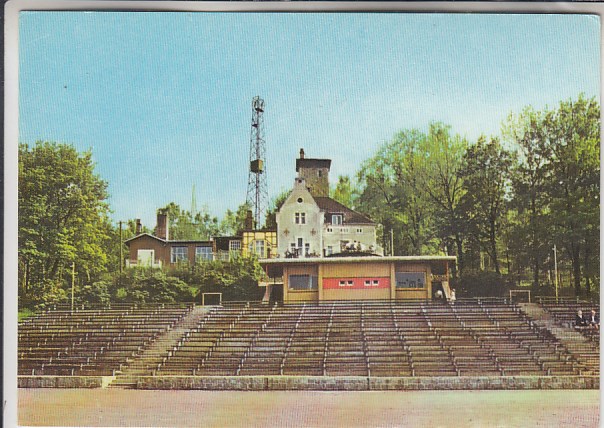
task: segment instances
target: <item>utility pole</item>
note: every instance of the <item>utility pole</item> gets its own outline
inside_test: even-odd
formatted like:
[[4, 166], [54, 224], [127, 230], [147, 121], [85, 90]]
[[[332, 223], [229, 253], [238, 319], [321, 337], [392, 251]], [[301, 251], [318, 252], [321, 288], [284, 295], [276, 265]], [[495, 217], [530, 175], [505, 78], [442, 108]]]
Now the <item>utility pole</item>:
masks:
[[120, 274], [122, 273], [123, 269], [123, 248], [122, 225], [122, 221], [119, 221], [120, 245], [119, 243], [120, 253], [120, 262], [119, 268]]
[[74, 310], [74, 298], [75, 278], [75, 262], [72, 262], [72, 280], [71, 299], [71, 312], [75, 311]]
[[554, 279], [555, 285], [555, 290], [556, 304], [558, 301], [558, 277], [557, 258], [557, 249], [555, 243], [553, 249], [554, 254], [555, 280]]
[[390, 242], [391, 252], [391, 256], [394, 256], [394, 247], [393, 232], [393, 228], [391, 228], [390, 233]]

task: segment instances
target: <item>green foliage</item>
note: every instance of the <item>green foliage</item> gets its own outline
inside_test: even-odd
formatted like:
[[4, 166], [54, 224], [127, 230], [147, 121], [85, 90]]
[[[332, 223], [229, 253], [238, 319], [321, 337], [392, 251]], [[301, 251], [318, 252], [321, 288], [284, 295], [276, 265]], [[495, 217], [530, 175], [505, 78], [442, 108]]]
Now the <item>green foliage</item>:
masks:
[[504, 127], [504, 137], [518, 147], [519, 161], [513, 173], [513, 207], [516, 211], [510, 226], [510, 246], [518, 253], [519, 265], [523, 258], [530, 261], [534, 287], [539, 289], [543, 284], [543, 273], [551, 259], [551, 250], [554, 244], [558, 247], [560, 260], [570, 260], [576, 296], [583, 294], [582, 283], [586, 294], [591, 294], [593, 286], [599, 286], [599, 263], [600, 127], [600, 107], [595, 99], [587, 99], [581, 94], [578, 99], [561, 102], [558, 108], [539, 112], [527, 107], [520, 115], [510, 115]]
[[24, 308], [24, 309], [19, 311], [18, 314], [18, 322], [24, 321], [26, 319], [36, 314], [32, 311], [30, 309]]
[[41, 305], [53, 300], [63, 298], [64, 290], [70, 283], [71, 262], [76, 262], [76, 275], [80, 280], [91, 281], [107, 269], [109, 261], [107, 253], [112, 228], [108, 218], [109, 208], [107, 202], [107, 184], [95, 174], [91, 152], [79, 153], [70, 145], [38, 141], [32, 148], [26, 144], [19, 144], [19, 183], [18, 187], [19, 207], [19, 290], [20, 304]]
[[509, 290], [513, 284], [510, 277], [492, 272], [467, 271], [461, 280], [452, 282], [451, 286], [456, 289], [456, 297], [509, 297]]
[[361, 189], [356, 208], [384, 226], [383, 245], [389, 249], [390, 233], [392, 229], [394, 236], [394, 249], [390, 249], [389, 254], [402, 255], [420, 255], [438, 251], [439, 243], [435, 238], [434, 205], [423, 187], [429, 165], [427, 161], [429, 154], [426, 150], [429, 136], [417, 130], [405, 130], [397, 134], [392, 141], [383, 145], [374, 156], [364, 163], [358, 175], [358, 179]]
[[216, 236], [220, 234], [220, 224], [218, 218], [209, 214], [207, 208], [203, 208], [194, 216], [189, 212], [181, 209], [179, 205], [173, 202], [171, 202], [164, 207], [157, 210], [160, 212], [168, 214], [169, 228], [169, 238], [175, 240], [209, 240], [212, 236]]
[[109, 290], [111, 286], [110, 282], [105, 280], [101, 280], [96, 282], [92, 284], [88, 284], [79, 289], [75, 297], [76, 302], [81, 304], [85, 303], [102, 304], [108, 304], [111, 300], [111, 296]]
[[357, 188], [351, 180], [349, 176], [339, 176], [338, 181], [335, 188], [330, 189], [330, 197], [339, 202], [349, 208], [354, 209], [356, 205], [356, 201], [359, 195]]
[[141, 268], [127, 269], [123, 274], [116, 274], [112, 282], [106, 286], [114, 301], [122, 302], [143, 303], [159, 302], [163, 303], [178, 302], [188, 302], [193, 301], [195, 290], [177, 277], [167, 275], [167, 273], [157, 269]]
[[498, 139], [493, 138], [488, 141], [482, 136], [475, 145], [469, 146], [464, 157], [464, 164], [460, 174], [463, 179], [463, 184], [465, 192], [461, 202], [466, 218], [466, 223], [468, 234], [490, 257], [497, 274], [501, 273], [498, 243], [502, 220], [505, 216], [507, 208], [506, 203], [507, 192], [510, 185], [510, 173], [513, 163], [513, 156], [502, 147]]
[[271, 202], [269, 208], [266, 215], [265, 224], [265, 228], [270, 229], [277, 229], [276, 218], [276, 214], [280, 209], [291, 192], [290, 190], [282, 190]]
[[246, 203], [239, 206], [236, 212], [232, 212], [231, 210], [227, 210], [223, 219], [220, 223], [219, 229], [221, 234], [225, 236], [235, 236], [240, 235], [245, 228], [245, 223], [247, 212], [251, 207]]
[[201, 301], [201, 293], [208, 292], [222, 292], [224, 300], [261, 300], [264, 291], [258, 287], [258, 283], [265, 275], [256, 258], [238, 256], [227, 262], [218, 260], [201, 262], [190, 268], [184, 267], [174, 271], [174, 275], [187, 283], [196, 290], [196, 301]]

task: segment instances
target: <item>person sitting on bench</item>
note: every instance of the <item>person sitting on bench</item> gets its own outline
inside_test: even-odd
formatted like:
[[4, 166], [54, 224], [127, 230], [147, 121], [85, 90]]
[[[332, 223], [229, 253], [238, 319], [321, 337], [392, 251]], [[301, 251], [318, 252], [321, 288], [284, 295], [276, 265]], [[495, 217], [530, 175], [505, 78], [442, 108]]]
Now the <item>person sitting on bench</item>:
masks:
[[598, 329], [599, 327], [599, 318], [596, 314], [596, 313], [595, 309], [591, 309], [591, 314], [587, 317], [586, 324], [590, 326], [591, 327]]
[[575, 318], [575, 327], [578, 328], [586, 327], [588, 325], [587, 321], [583, 316], [582, 310], [579, 309]]

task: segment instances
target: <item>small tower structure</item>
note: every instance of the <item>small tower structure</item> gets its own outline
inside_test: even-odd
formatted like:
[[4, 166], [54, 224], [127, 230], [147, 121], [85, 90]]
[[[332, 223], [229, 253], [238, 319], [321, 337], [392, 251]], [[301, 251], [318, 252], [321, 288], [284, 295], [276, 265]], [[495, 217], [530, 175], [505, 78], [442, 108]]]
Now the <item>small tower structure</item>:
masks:
[[251, 125], [249, 154], [250, 164], [246, 202], [251, 207], [254, 223], [253, 228], [257, 230], [261, 227], [263, 218], [266, 212], [268, 204], [268, 191], [266, 173], [266, 145], [264, 137], [264, 121], [263, 117], [264, 109], [264, 100], [257, 95], [252, 102], [252, 121]]
[[304, 149], [300, 149], [300, 154], [298, 159], [296, 159], [296, 172], [298, 173], [298, 177], [304, 179], [306, 183], [306, 185], [312, 196], [329, 197], [329, 175], [331, 160], [325, 159], [305, 158]]

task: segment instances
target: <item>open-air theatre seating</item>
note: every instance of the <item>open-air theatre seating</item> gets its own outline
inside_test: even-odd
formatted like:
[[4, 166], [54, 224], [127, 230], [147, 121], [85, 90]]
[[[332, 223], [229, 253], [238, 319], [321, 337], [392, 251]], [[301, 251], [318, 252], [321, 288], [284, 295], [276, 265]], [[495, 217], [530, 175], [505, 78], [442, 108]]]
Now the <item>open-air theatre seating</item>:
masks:
[[[176, 346], [165, 350], [162, 363], [149, 369], [149, 375], [258, 375], [455, 376], [572, 375], [599, 373], [593, 343], [581, 344], [572, 347], [561, 343], [547, 330], [540, 328], [517, 307], [500, 300], [461, 299], [453, 304], [441, 301], [387, 301], [304, 303], [287, 305], [231, 304], [212, 308], [195, 327], [185, 332]], [[138, 307], [116, 305], [110, 308], [82, 309], [73, 312], [60, 308], [31, 318], [19, 325], [19, 374], [98, 375], [116, 374], [144, 351], [148, 345], [189, 313], [191, 306]]]
[[508, 304], [467, 300], [452, 304], [428, 301], [402, 302], [340, 302], [278, 306], [253, 305], [216, 309], [169, 354], [155, 371], [156, 375], [180, 374], [195, 375], [294, 375], [427, 376], [579, 374], [583, 367], [572, 356], [551, 334], [536, 327], [517, 307]]
[[138, 308], [133, 305], [115, 305], [111, 308], [79, 309], [73, 311], [61, 308], [34, 316], [19, 324], [18, 331], [18, 373], [24, 375], [111, 375], [128, 364], [129, 360], [138, 354], [159, 335], [183, 318], [190, 310], [192, 306], [166, 305]]

